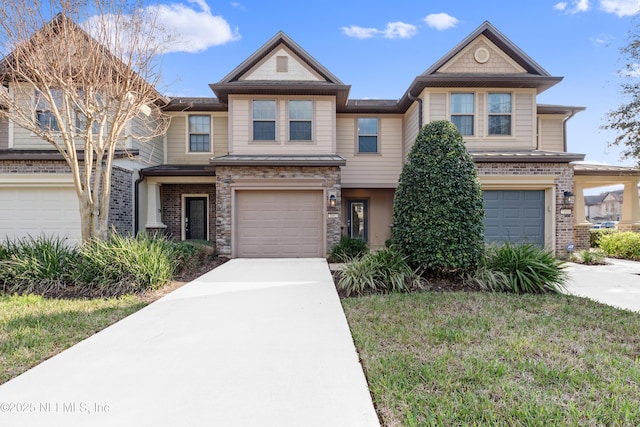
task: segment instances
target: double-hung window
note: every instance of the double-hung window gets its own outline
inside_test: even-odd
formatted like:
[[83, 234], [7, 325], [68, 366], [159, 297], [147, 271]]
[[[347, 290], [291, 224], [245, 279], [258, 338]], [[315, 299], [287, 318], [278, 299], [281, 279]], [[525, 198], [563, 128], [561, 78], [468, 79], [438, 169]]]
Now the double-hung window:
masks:
[[210, 152], [210, 138], [211, 118], [207, 115], [189, 115], [189, 152]]
[[289, 100], [289, 141], [312, 141], [312, 126], [313, 106], [313, 102], [309, 100]]
[[[49, 103], [39, 91], [35, 91], [36, 103], [36, 119], [39, 126], [42, 130], [58, 132], [60, 131], [60, 126], [56, 119]], [[60, 90], [52, 89], [51, 94], [58, 108], [62, 101], [62, 93]]]
[[473, 93], [452, 93], [450, 97], [450, 113], [451, 121], [458, 129], [461, 135], [466, 136], [470, 136], [474, 135], [475, 98]]
[[509, 93], [488, 93], [488, 135], [512, 135], [512, 95]]
[[276, 141], [276, 100], [253, 100], [252, 105], [253, 133], [253, 141]]
[[368, 118], [358, 118], [357, 121], [358, 147], [358, 153], [377, 153], [379, 149], [378, 144], [378, 118]]

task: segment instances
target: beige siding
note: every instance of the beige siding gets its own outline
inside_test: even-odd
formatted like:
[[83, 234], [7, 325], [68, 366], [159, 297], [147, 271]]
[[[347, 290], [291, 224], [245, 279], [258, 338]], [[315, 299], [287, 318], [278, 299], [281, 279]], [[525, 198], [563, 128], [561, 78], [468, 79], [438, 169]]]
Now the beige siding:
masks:
[[448, 120], [448, 114], [447, 107], [448, 103], [447, 101], [448, 93], [430, 93], [427, 98], [428, 100], [427, 105], [423, 106], [428, 112], [428, 117], [427, 122], [438, 120]]
[[409, 152], [414, 143], [419, 131], [419, 104], [415, 101], [404, 115], [403, 122], [403, 161], [406, 161]]
[[342, 188], [355, 187], [369, 187], [396, 188], [402, 167], [403, 125], [402, 116], [380, 117], [379, 153], [358, 154], [356, 143], [356, 115], [342, 115], [337, 117], [337, 153], [346, 159], [346, 166], [342, 167]]
[[132, 139], [129, 143], [132, 149], [139, 149], [139, 159], [146, 164], [154, 166], [164, 163], [164, 157], [163, 136], [157, 136], [149, 139], [149, 130], [145, 123], [146, 118], [142, 115], [131, 120], [130, 128], [132, 137]]
[[4, 118], [0, 118], [0, 150], [3, 149], [8, 149], [9, 147], [8, 142], [8, 126], [9, 128], [8, 120]]
[[[257, 64], [244, 75], [239, 80], [267, 81], [269, 80], [284, 81], [324, 81], [323, 78], [309, 67], [287, 48], [282, 45], [279, 49], [275, 49], [271, 54]], [[277, 71], [277, 57], [286, 57], [287, 71]]]
[[[211, 135], [213, 151], [206, 153], [188, 153], [188, 114], [181, 113], [172, 115], [171, 122], [166, 136], [167, 152], [167, 164], [208, 164], [211, 158], [215, 156], [222, 156], [228, 154], [228, 121], [226, 113], [211, 113], [212, 133]], [[193, 113], [201, 115], [207, 113]]]
[[[327, 96], [307, 97], [282, 96], [278, 97], [263, 97], [229, 96], [230, 111], [229, 115], [230, 129], [230, 153], [239, 155], [256, 154], [270, 155], [277, 154], [331, 154], [335, 152], [334, 144], [335, 98]], [[288, 137], [288, 103], [289, 99], [314, 99], [314, 117], [312, 125], [313, 140], [309, 142], [289, 142]], [[251, 99], [277, 99], [276, 141], [252, 141]]]
[[498, 48], [488, 39], [485, 36], [481, 35], [439, 69], [436, 73], [467, 73], [490, 74], [523, 74], [527, 71], [523, 68]]
[[394, 189], [344, 189], [341, 194], [343, 205], [342, 210], [344, 213], [342, 226], [344, 230], [348, 230], [347, 220], [349, 215], [347, 201], [351, 199], [358, 200], [366, 200], [368, 205], [368, 242], [371, 248], [376, 248], [383, 247], [385, 243], [391, 236], [391, 230], [393, 206]]
[[553, 116], [544, 116], [540, 118], [539, 143], [539, 149], [545, 151], [557, 151], [559, 152], [564, 151], [563, 130], [563, 117]]

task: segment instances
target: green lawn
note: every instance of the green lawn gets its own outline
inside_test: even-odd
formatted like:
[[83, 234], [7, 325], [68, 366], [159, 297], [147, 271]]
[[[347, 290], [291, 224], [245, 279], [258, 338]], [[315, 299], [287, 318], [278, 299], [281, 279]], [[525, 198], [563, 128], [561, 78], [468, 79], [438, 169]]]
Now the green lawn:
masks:
[[448, 292], [426, 292], [411, 294], [395, 294], [346, 299], [342, 301], [365, 371], [377, 410], [385, 426], [460, 425], [540, 426], [560, 425], [581, 426], [640, 426], [640, 314], [619, 310], [577, 297]]
[[0, 384], [5, 382], [43, 361], [117, 321], [144, 307], [147, 303], [140, 298], [132, 296], [106, 299], [85, 299], [71, 300], [49, 299], [34, 295], [18, 296], [6, 296], [0, 296]]

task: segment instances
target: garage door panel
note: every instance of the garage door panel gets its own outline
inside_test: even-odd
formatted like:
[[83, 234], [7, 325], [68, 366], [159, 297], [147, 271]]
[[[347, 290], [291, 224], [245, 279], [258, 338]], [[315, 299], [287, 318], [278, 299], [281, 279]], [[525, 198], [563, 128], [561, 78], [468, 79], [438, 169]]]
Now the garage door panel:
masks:
[[489, 243], [496, 242], [508, 242], [517, 243], [524, 242], [544, 246], [544, 213], [545, 201], [544, 190], [489, 190], [483, 192], [486, 213], [484, 221], [485, 225], [485, 241]]
[[72, 187], [35, 187], [0, 187], [0, 239], [4, 240], [6, 238], [13, 240], [31, 236], [35, 237], [41, 235], [65, 237], [72, 243], [77, 243], [81, 242], [80, 221], [77, 198]]
[[235, 231], [237, 248], [236, 255], [240, 257], [315, 257], [322, 256], [324, 237], [322, 191], [317, 191], [236, 190], [235, 205], [237, 222]]

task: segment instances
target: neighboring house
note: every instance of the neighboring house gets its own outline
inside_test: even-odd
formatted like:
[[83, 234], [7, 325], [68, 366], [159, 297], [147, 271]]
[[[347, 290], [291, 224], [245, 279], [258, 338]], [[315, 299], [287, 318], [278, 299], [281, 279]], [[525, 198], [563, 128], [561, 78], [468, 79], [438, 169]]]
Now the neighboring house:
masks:
[[619, 221], [621, 216], [623, 197], [623, 190], [605, 192], [597, 195], [585, 196], [585, 206], [587, 219], [592, 223], [599, 223], [605, 221]]
[[[584, 107], [536, 104], [537, 95], [561, 81], [542, 68], [487, 21], [414, 80], [403, 95], [393, 100], [348, 99], [350, 88], [281, 31], [217, 83], [209, 85], [215, 97], [173, 98], [165, 109], [172, 122], [162, 142], [124, 147], [140, 154], [134, 159], [120, 160], [113, 173], [119, 177], [111, 213], [122, 231], [159, 230], [175, 238], [215, 240], [220, 254], [235, 257], [321, 257], [345, 235], [366, 240], [373, 247], [381, 247], [391, 235], [393, 197], [405, 159], [422, 125], [434, 120], [451, 120], [459, 129], [476, 163], [485, 199], [487, 241], [530, 241], [564, 254], [568, 244], [584, 245], [587, 224], [582, 189], [612, 181], [637, 186], [640, 171], [628, 168], [596, 169], [572, 164], [585, 156], [566, 152], [566, 122]], [[17, 236], [41, 231], [75, 233], [74, 218], [77, 203], [67, 186], [65, 165], [46, 147], [24, 136], [9, 123], [0, 123], [0, 235]], [[640, 209], [633, 206], [623, 211], [623, 222], [631, 227], [640, 222]], [[575, 206], [566, 197], [576, 192]], [[49, 225], [40, 222], [45, 211]]]

